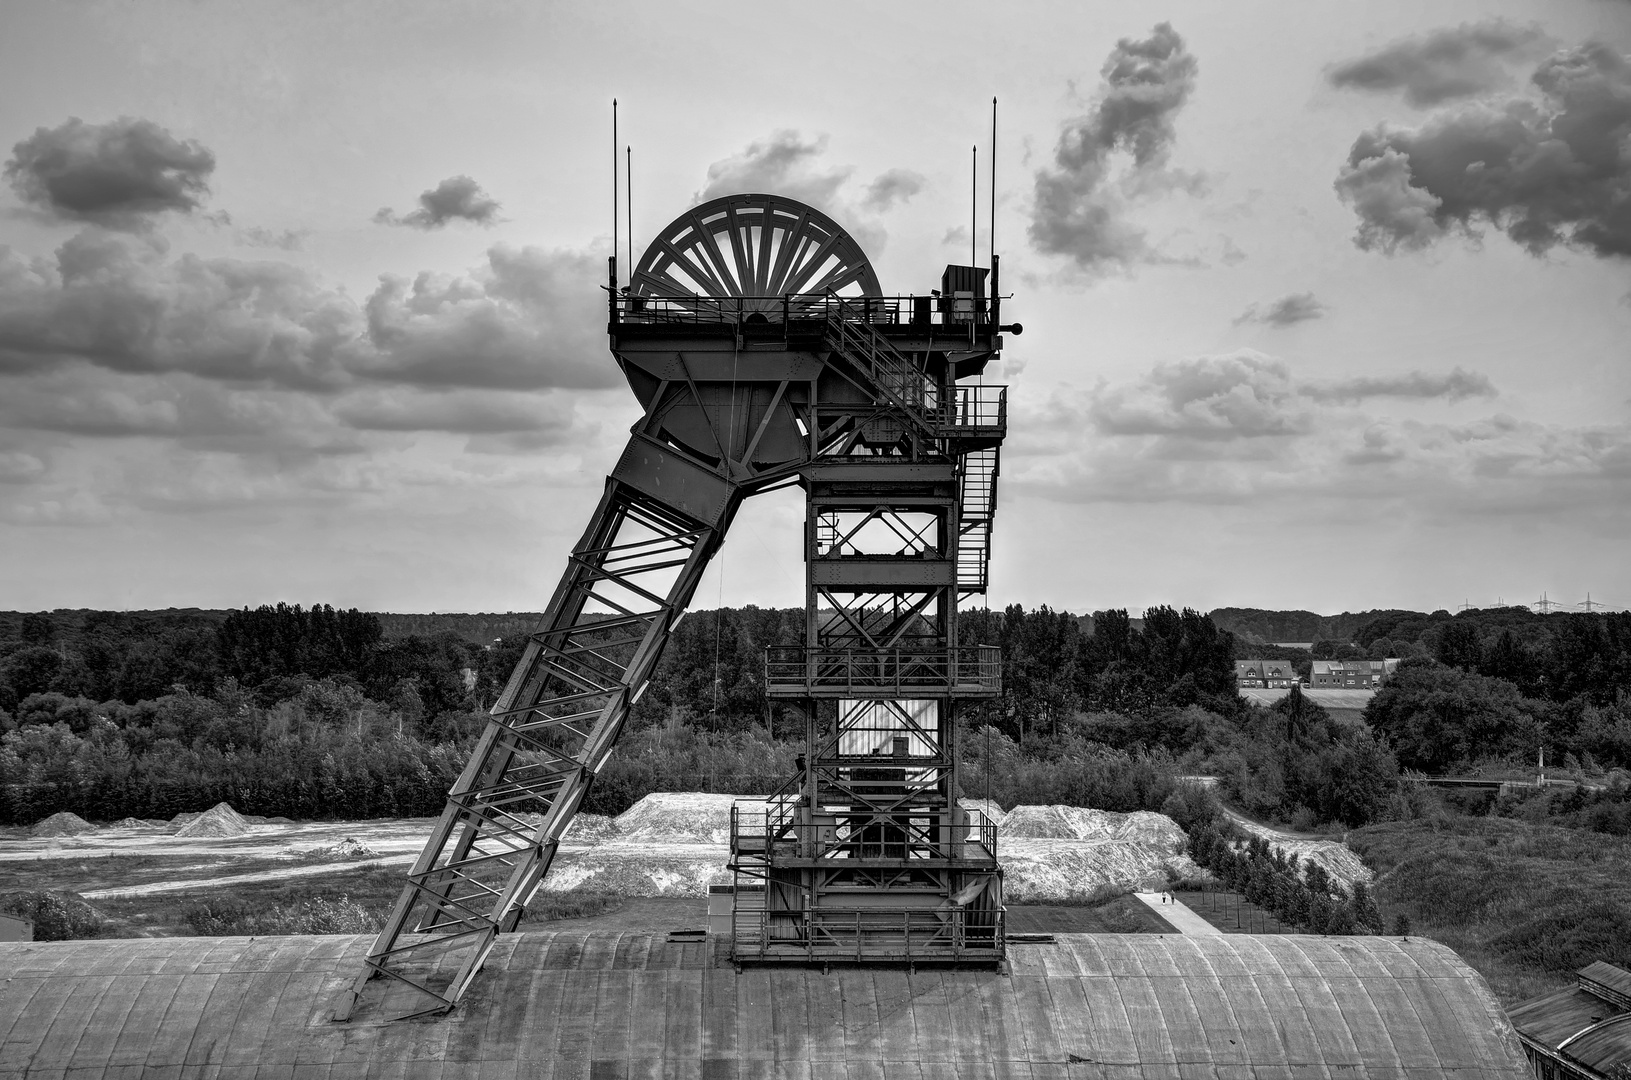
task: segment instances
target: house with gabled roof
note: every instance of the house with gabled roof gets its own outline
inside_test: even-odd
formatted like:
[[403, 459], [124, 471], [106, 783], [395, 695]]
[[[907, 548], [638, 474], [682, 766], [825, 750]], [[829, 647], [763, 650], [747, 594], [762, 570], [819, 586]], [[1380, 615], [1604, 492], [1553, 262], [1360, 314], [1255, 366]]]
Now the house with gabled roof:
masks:
[[1397, 667], [1399, 659], [1376, 660], [1313, 660], [1308, 684], [1312, 688], [1374, 689], [1381, 686]]
[[1235, 670], [1238, 687], [1286, 689], [1300, 681], [1291, 661], [1250, 659], [1235, 661]]

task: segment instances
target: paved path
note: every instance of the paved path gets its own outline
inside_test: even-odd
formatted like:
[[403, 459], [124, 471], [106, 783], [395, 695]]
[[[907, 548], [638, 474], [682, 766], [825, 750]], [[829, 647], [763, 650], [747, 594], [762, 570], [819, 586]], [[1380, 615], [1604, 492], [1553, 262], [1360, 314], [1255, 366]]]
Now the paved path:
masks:
[[1161, 893], [1138, 892], [1133, 894], [1182, 934], [1193, 935], [1217, 935], [1223, 932], [1204, 919], [1185, 904], [1175, 899], [1168, 903], [1163, 903]]

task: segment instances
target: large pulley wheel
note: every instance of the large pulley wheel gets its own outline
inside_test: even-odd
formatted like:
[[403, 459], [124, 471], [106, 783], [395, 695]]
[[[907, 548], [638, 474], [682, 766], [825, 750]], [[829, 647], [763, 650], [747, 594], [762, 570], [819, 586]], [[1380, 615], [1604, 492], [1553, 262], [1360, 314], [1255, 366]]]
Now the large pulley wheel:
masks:
[[705, 297], [738, 298], [740, 310], [770, 313], [781, 309], [784, 296], [834, 293], [851, 296], [880, 296], [882, 291], [873, 268], [857, 242], [828, 216], [793, 199], [770, 194], [742, 194], [722, 197], [688, 210], [662, 230], [642, 255], [631, 276], [630, 293], [639, 296], [673, 298]]

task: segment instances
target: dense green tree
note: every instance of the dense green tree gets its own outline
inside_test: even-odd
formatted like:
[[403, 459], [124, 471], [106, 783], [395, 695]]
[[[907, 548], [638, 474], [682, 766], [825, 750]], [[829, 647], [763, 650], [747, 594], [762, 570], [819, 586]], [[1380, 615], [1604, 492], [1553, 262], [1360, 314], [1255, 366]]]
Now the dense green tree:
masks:
[[1524, 698], [1512, 683], [1426, 660], [1403, 661], [1391, 681], [1379, 690], [1364, 713], [1369, 724], [1387, 737], [1404, 767], [1437, 773], [1456, 763], [1505, 754], [1528, 756], [1541, 744], [1547, 715], [1546, 704]]

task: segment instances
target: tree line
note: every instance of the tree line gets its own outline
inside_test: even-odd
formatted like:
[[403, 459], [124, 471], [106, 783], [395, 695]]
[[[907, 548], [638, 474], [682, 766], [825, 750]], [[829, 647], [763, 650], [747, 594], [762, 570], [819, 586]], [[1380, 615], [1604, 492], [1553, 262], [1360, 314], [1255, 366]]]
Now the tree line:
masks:
[[[225, 799], [246, 812], [294, 817], [370, 817], [435, 813], [526, 641], [523, 633], [481, 643], [455, 633], [388, 635], [378, 615], [321, 606], [275, 605], [232, 612], [37, 614], [0, 624], [0, 814], [6, 822], [26, 823], [61, 808], [97, 818], [163, 817]], [[1334, 822], [1351, 826], [1412, 810], [1400, 768], [1442, 771], [1494, 755], [1515, 764], [1546, 744], [1549, 761], [1590, 767], [1631, 766], [1631, 706], [1625, 695], [1625, 616], [1561, 616], [1527, 655], [1562, 658], [1547, 669], [1551, 696], [1527, 696], [1520, 684], [1482, 670], [1509, 626], [1458, 616], [1450, 623], [1480, 628], [1475, 656], [1462, 631], [1435, 630], [1434, 656], [1409, 660], [1370, 706], [1369, 726], [1336, 721], [1297, 692], [1268, 709], [1246, 704], [1234, 690], [1235, 639], [1209, 616], [1187, 609], [1152, 607], [1138, 621], [1115, 609], [1084, 617], [1016, 606], [960, 613], [961, 640], [1003, 649], [1005, 693], [998, 699], [960, 705], [964, 793], [1003, 802], [1068, 802], [1114, 809], [1161, 809], [1182, 773], [1217, 774], [1224, 794], [1248, 813], [1305, 827]], [[679, 624], [618, 749], [596, 782], [585, 809], [613, 814], [653, 790], [770, 790], [788, 774], [803, 737], [803, 718], [764, 694], [763, 648], [801, 640], [804, 611], [747, 607], [693, 612]], [[1625, 825], [1623, 799], [1602, 805], [1562, 809], [1609, 832]]]

